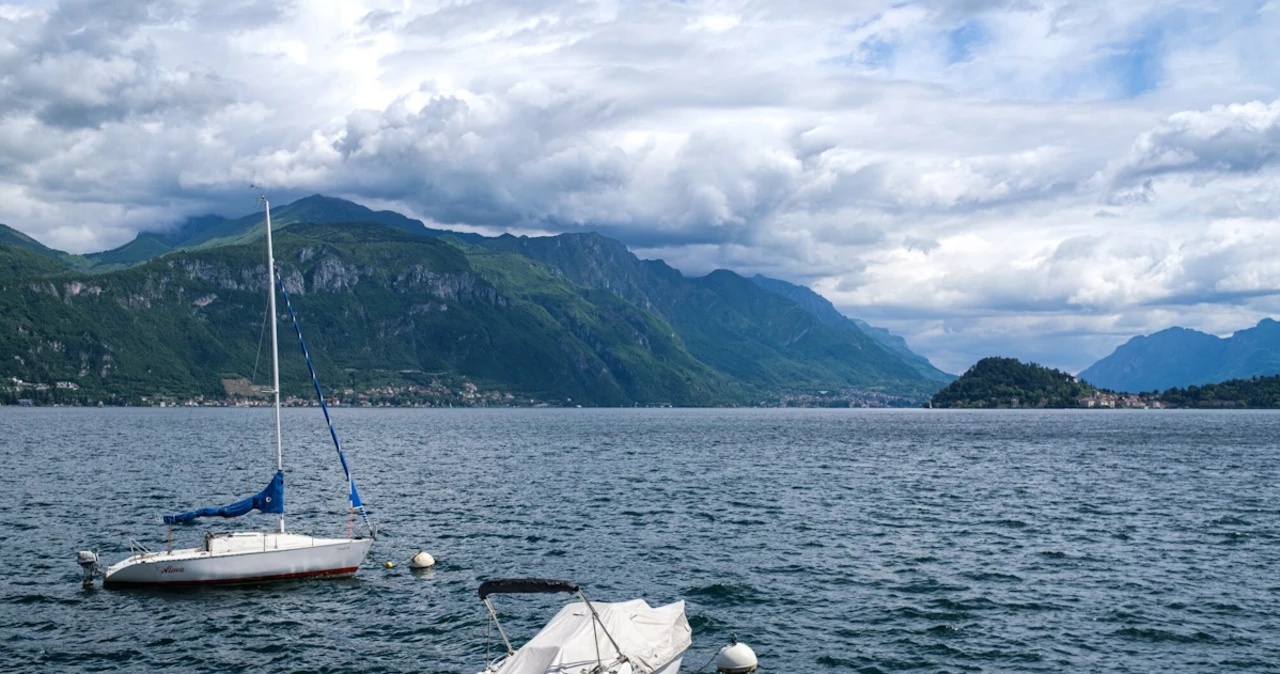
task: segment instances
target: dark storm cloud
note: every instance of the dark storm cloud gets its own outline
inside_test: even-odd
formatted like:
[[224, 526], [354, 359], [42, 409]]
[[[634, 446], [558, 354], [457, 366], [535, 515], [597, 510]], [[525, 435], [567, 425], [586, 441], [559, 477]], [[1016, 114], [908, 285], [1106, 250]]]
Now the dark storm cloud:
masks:
[[477, 110], [472, 104], [454, 97], [437, 97], [415, 112], [398, 109], [383, 112], [361, 111], [348, 116], [341, 137], [333, 144], [344, 160], [337, 168], [343, 182], [373, 196], [410, 200], [429, 216], [439, 221], [491, 225], [531, 224], [554, 214], [556, 201], [571, 201], [574, 195], [618, 188], [626, 184], [626, 158], [614, 148], [593, 144], [574, 133], [603, 112], [607, 105], [580, 97], [573, 92], [559, 91], [545, 105], [493, 100], [483, 101], [484, 110]]
[[45, 126], [71, 130], [100, 127], [104, 123], [154, 117], [173, 112], [185, 117], [200, 117], [235, 101], [227, 82], [213, 71], [183, 67], [165, 67], [152, 46], [132, 40], [143, 24], [174, 22], [184, 15], [174, 3], [134, 2], [70, 2], [59, 5], [43, 23], [32, 19], [0, 22], [0, 32], [13, 48], [2, 53], [0, 64], [8, 75], [0, 79], [0, 116], [9, 117], [31, 114]]

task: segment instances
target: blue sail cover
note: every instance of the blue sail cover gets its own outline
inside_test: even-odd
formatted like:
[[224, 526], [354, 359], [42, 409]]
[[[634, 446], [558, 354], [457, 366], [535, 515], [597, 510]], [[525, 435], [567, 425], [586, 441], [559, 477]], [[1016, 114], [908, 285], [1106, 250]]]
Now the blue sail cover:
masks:
[[162, 517], [165, 523], [170, 524], [191, 522], [200, 517], [217, 517], [230, 518], [242, 516], [255, 509], [263, 513], [284, 513], [284, 472], [277, 472], [264, 490], [253, 496], [220, 508], [206, 508]]

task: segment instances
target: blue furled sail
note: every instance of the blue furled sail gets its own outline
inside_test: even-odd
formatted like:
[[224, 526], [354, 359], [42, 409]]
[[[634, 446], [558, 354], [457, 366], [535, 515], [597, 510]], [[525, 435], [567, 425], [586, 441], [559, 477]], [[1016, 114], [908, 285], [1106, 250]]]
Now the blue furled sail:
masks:
[[170, 515], [164, 515], [163, 519], [166, 524], [174, 524], [190, 522], [202, 517], [215, 517], [232, 518], [242, 516], [253, 510], [257, 510], [263, 513], [279, 514], [284, 512], [284, 472], [277, 472], [267, 487], [259, 493], [253, 496], [220, 508], [207, 508]]
[[376, 538], [376, 534], [369, 520], [364, 506], [351, 473], [327, 407], [317, 375], [301, 332], [299, 323], [284, 285], [284, 279], [281, 275], [279, 279], [279, 285], [283, 296], [312, 379], [315, 390], [348, 483], [351, 508], [359, 512], [370, 533], [371, 537]]

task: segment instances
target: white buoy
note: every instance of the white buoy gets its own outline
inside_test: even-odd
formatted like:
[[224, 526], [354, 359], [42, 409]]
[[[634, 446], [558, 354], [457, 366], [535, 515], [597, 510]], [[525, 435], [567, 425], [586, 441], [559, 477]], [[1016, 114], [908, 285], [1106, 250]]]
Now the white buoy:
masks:
[[730, 643], [721, 649], [715, 660], [716, 671], [721, 674], [748, 674], [757, 670], [758, 661], [753, 650], [745, 644], [737, 641], [736, 635], [732, 635]]
[[421, 551], [414, 555], [410, 562], [410, 567], [414, 569], [421, 569], [430, 568], [435, 565], [435, 560], [430, 554], [424, 551]]

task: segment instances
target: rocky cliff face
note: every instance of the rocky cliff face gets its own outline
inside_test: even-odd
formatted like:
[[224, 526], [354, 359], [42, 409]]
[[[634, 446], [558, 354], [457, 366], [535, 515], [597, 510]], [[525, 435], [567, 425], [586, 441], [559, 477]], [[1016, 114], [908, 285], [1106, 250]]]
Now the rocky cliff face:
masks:
[[518, 237], [506, 235], [483, 241], [481, 245], [490, 250], [516, 253], [544, 263], [559, 270], [568, 279], [583, 286], [604, 289], [642, 308], [658, 311], [660, 306], [649, 297], [655, 289], [653, 281], [656, 276], [650, 262], [640, 260], [620, 242], [594, 233], [575, 233], [549, 237]]

